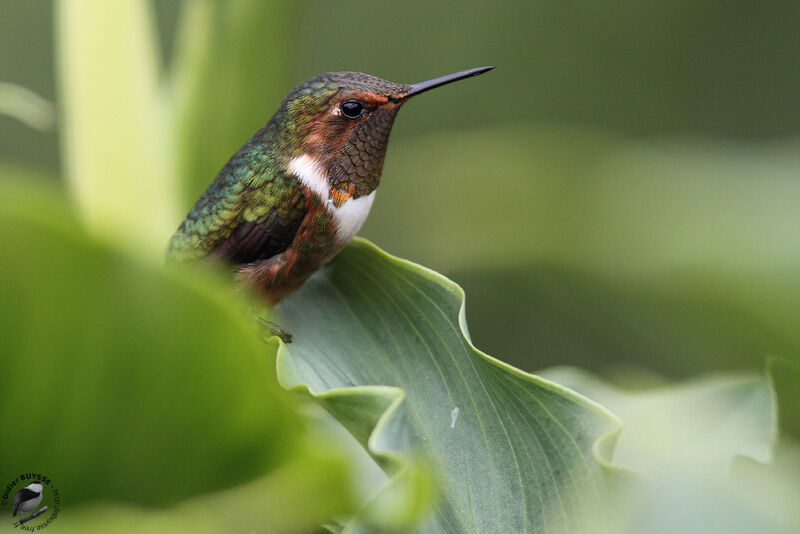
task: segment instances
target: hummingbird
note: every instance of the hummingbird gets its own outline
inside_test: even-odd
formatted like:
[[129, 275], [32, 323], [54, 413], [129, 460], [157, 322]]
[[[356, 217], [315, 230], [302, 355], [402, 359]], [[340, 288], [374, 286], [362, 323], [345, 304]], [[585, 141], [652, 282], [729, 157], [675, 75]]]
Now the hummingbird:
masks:
[[360, 72], [334, 72], [318, 75], [298, 85], [284, 99], [276, 112], [225, 165], [185, 218], [170, 240], [167, 252], [167, 263], [191, 262], [209, 258], [223, 261], [232, 267], [238, 281], [260, 293], [272, 306], [297, 289], [316, 271], [330, 261], [358, 232], [370, 211], [381, 176], [390, 133], [398, 111], [410, 98], [437, 87], [487, 72], [492, 66], [462, 71], [414, 84], [398, 84]]

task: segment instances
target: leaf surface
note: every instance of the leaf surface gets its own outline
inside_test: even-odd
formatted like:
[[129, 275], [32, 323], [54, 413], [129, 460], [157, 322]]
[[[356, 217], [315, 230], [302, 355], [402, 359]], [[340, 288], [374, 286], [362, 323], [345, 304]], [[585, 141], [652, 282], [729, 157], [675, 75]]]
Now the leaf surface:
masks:
[[800, 527], [796, 498], [800, 493], [797, 475], [800, 469], [800, 458], [795, 444], [776, 456], [777, 424], [777, 406], [771, 375], [760, 373], [716, 375], [640, 391], [629, 391], [618, 388], [580, 369], [563, 367], [544, 370], [542, 375], [582, 393], [606, 406], [621, 418], [624, 424], [613, 455], [614, 465], [627, 467], [642, 475], [615, 487], [610, 495], [608, 513], [598, 514], [598, 520], [608, 521], [618, 533], [641, 533], [702, 532], [706, 533], [797, 532]]
[[440, 500], [436, 513], [420, 529], [435, 532], [560, 532], [578, 528], [582, 510], [600, 505], [605, 490], [601, 470], [592, 453], [596, 440], [617, 430], [619, 422], [602, 407], [550, 382], [519, 371], [477, 351], [469, 340], [463, 319], [464, 296], [457, 285], [422, 267], [391, 257], [365, 241], [356, 241], [277, 309], [280, 320], [294, 335], [294, 342], [280, 347], [278, 361], [279, 380], [287, 387], [310, 392], [365, 445], [379, 464], [391, 474], [397, 473], [412, 454], [422, 453], [429, 463]]

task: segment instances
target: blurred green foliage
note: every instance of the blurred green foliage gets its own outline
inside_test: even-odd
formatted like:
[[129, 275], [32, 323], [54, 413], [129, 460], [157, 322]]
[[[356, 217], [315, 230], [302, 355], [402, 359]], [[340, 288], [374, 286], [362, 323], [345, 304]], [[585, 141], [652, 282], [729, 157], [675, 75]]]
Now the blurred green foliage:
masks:
[[573, 389], [609, 408], [626, 423], [614, 450], [614, 463], [647, 475], [634, 482], [613, 487], [611, 492], [613, 511], [610, 515], [611, 532], [639, 533], [706, 532], [748, 532], [793, 533], [800, 527], [800, 513], [792, 499], [800, 493], [800, 456], [796, 447], [775, 451], [777, 414], [770, 376], [763, 374], [713, 376], [698, 380], [636, 392], [618, 389], [579, 369], [559, 367], [546, 370], [541, 375]]
[[[0, 336], [3, 340], [0, 380], [0, 434], [6, 440], [0, 462], [0, 479], [5, 484], [20, 474], [20, 469], [47, 474], [72, 510], [64, 526], [78, 531], [113, 531], [104, 512], [84, 508], [89, 502], [120, 501], [145, 507], [140, 510], [121, 507], [112, 522], [134, 530], [136, 525], [174, 531], [177, 525], [193, 533], [200, 524], [207, 532], [226, 532], [233, 522], [245, 529], [274, 525], [278, 532], [298, 531], [353, 508], [343, 452], [336, 447], [312, 443], [295, 408], [278, 389], [274, 377], [274, 348], [259, 342], [253, 321], [245, 317], [226, 285], [208, 274], [164, 272], [163, 268], [88, 240], [62, 195], [48, 183], [8, 168], [0, 180], [0, 224], [16, 231], [3, 233], [0, 249]], [[152, 508], [162, 509], [202, 494], [202, 500], [166, 515], [152, 514]], [[249, 482], [245, 488], [209, 497], [204, 495]], [[317, 493], [321, 497], [310, 505], [305, 499]]]

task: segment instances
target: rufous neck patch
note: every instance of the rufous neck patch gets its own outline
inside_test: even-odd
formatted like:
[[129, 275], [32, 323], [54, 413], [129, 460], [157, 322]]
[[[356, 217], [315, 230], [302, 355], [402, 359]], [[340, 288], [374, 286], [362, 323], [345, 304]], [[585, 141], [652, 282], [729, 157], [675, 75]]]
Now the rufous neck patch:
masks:
[[356, 186], [351, 183], [341, 183], [336, 186], [330, 188], [329, 195], [330, 200], [336, 208], [340, 207], [356, 193]]

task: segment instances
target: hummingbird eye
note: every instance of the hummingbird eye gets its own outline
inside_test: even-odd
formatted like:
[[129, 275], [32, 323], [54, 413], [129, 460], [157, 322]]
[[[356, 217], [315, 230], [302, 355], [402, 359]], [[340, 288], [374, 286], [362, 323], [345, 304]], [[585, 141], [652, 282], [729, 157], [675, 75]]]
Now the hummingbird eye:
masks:
[[357, 100], [346, 100], [340, 103], [340, 108], [342, 115], [349, 119], [355, 119], [360, 117], [364, 114], [365, 108], [365, 104]]

